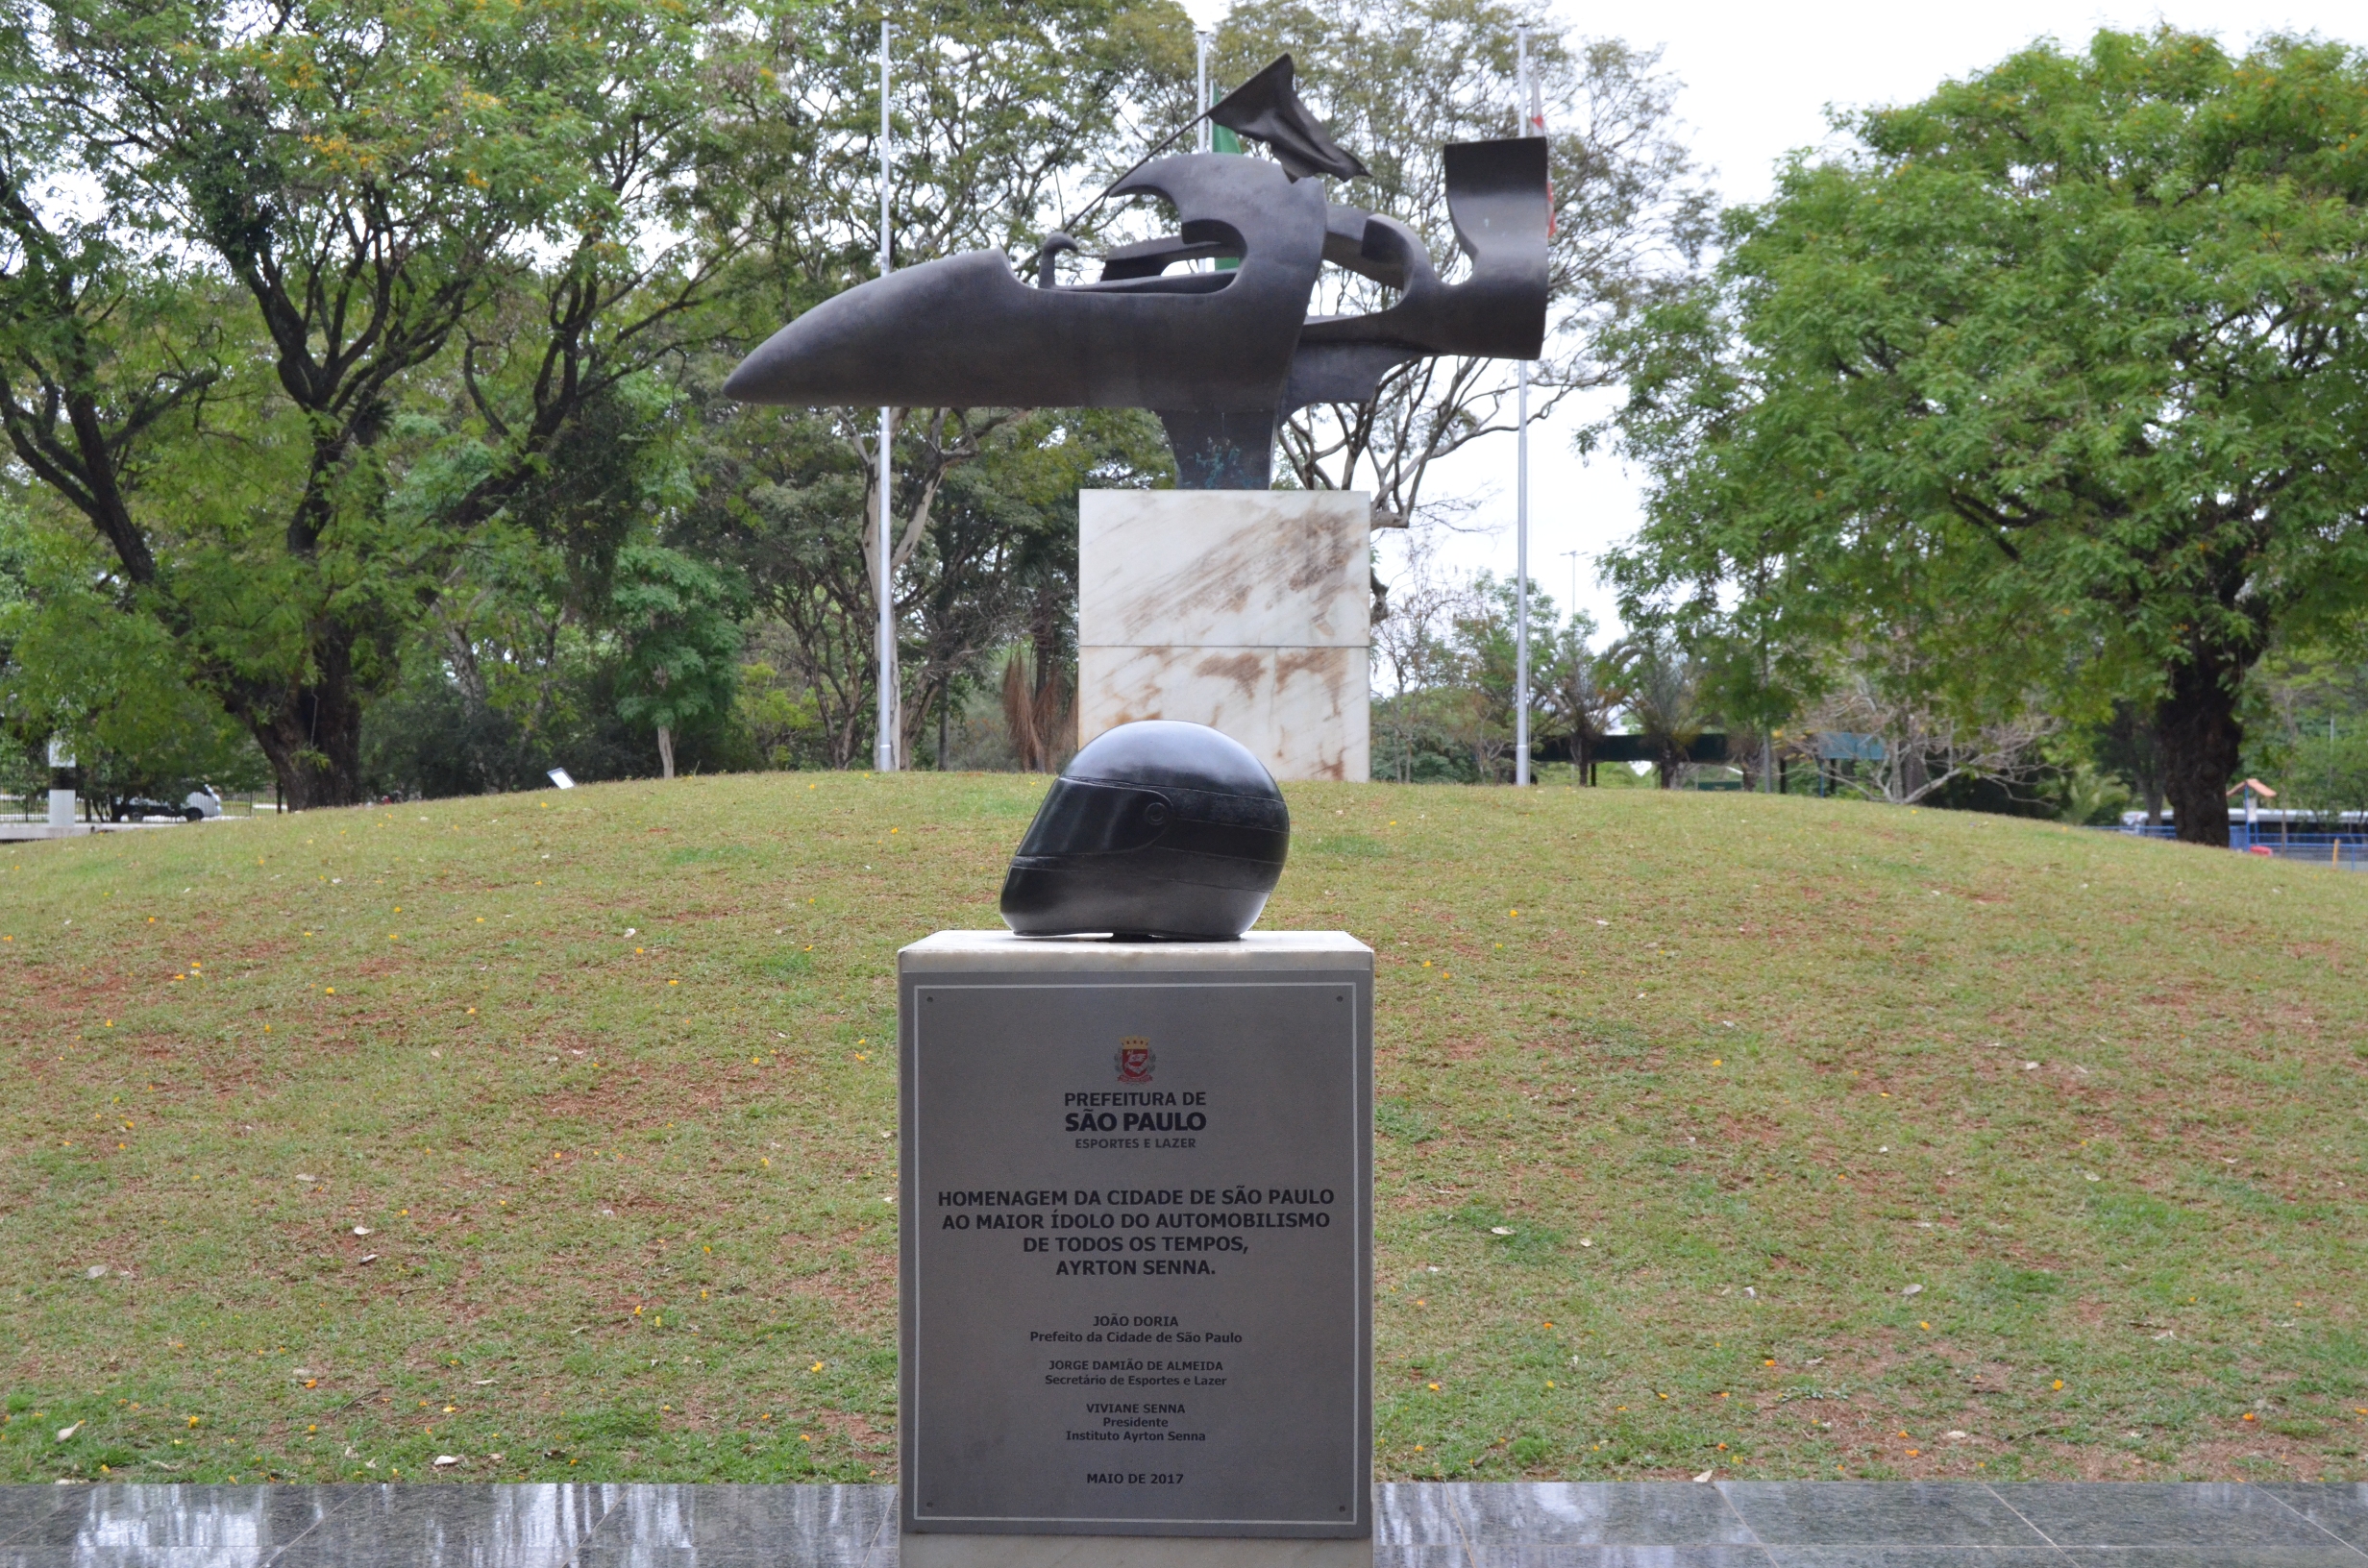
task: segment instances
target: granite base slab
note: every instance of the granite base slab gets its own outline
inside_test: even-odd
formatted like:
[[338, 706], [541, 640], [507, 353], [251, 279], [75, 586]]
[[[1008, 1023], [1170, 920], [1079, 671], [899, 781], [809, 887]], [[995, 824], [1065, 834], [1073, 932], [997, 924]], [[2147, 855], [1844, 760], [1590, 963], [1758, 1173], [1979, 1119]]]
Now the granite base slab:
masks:
[[[0, 1568], [2368, 1568], [2368, 1484], [1862, 1483], [1391, 1483], [1374, 1487], [1374, 1540], [1294, 1542], [1018, 1536], [899, 1536], [893, 1486], [535, 1484], [0, 1486]], [[1307, 1556], [1260, 1556], [1277, 1546]]]

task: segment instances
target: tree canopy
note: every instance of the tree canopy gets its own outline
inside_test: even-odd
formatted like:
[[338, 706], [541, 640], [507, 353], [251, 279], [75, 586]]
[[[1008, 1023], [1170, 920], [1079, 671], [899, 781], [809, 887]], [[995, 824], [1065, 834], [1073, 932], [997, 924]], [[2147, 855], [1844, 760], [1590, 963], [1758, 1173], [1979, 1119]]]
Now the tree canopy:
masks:
[[2208, 37], [2103, 31], [2080, 53], [2042, 42], [1917, 103], [1848, 118], [1857, 145], [1838, 157], [1796, 156], [1768, 203], [1728, 214], [1715, 274], [1642, 317], [1626, 338], [1634, 376], [1620, 435], [1653, 476], [1648, 525], [1614, 566], [1631, 606], [1773, 651], [1760, 668], [1794, 700], [1814, 696], [1834, 648], [1881, 648], [1896, 678], [1976, 723], [2043, 695], [2056, 713], [2103, 719], [2117, 698], [2148, 713], [2182, 837], [2226, 843], [2225, 791], [2239, 764], [2241, 683], [2275, 640], [2343, 625], [2368, 581], [2368, 56], [2331, 42], [2274, 37], [2236, 57]]

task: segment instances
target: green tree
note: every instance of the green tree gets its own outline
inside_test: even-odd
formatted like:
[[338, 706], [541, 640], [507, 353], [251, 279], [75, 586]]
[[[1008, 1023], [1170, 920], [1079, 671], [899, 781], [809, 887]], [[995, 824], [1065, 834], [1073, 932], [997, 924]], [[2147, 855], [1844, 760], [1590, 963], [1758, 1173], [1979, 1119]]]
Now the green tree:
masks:
[[710, 12], [594, 0], [532, 0], [511, 7], [301, 3], [253, 10], [219, 0], [30, 0], [0, 37], [0, 225], [12, 258], [0, 290], [0, 425], [51, 511], [87, 526], [108, 548], [105, 591], [113, 608], [170, 641], [194, 683], [251, 731], [296, 807], [358, 798], [363, 709], [393, 679], [406, 638], [444, 590], [462, 543], [540, 488], [590, 403], [680, 349], [714, 273], [738, 244], [700, 200], [702, 160], [728, 164], [728, 127], [707, 111], [715, 75], [701, 54]]
[[225, 791], [252, 788], [267, 774], [252, 739], [193, 683], [185, 651], [149, 619], [123, 616], [104, 589], [104, 547], [90, 536], [43, 534], [10, 508], [0, 511], [0, 723], [19, 750], [38, 750], [52, 734], [62, 738], [75, 753], [83, 796], [103, 808], [135, 796], [179, 799], [194, 785], [209, 782]]
[[734, 576], [678, 551], [650, 542], [628, 545], [617, 557], [608, 620], [624, 645], [617, 711], [628, 723], [654, 727], [663, 778], [676, 776], [675, 730], [717, 717], [730, 710], [740, 673], [738, 661], [744, 640], [739, 622], [747, 608], [747, 597]]
[[2308, 735], [2296, 747], [2289, 775], [2289, 799], [2278, 802], [2328, 815], [2368, 812], [2368, 725], [2356, 724], [2348, 731]]
[[1767, 205], [1729, 213], [1718, 276], [1690, 299], [1665, 304], [1628, 338], [1635, 372], [1622, 435], [1654, 475], [1648, 524], [1615, 568], [1630, 599], [1721, 618], [1717, 591], [1755, 582], [1747, 615], [1779, 611], [1803, 656], [1912, 636], [1932, 687], [1964, 709], [2007, 713], [2042, 689], [2062, 717], [2103, 720], [2115, 697], [2146, 705], [2182, 837], [2226, 843], [2225, 789], [2240, 759], [2239, 688], [2273, 639], [2341, 619], [2368, 588], [2368, 336], [2357, 329], [2368, 304], [2367, 58], [2337, 44], [2276, 37], [2234, 59], [2209, 39], [2166, 29], [2147, 36], [2102, 32], [2078, 55], [2042, 43], [1913, 105], [1857, 115], [1852, 153], [1792, 160]]
[[[1441, 687], [1454, 699], [1443, 710], [1471, 759], [1476, 777], [1484, 781], [1512, 780], [1516, 743], [1517, 656], [1517, 585], [1483, 571], [1457, 592], [1443, 608], [1445, 661], [1434, 669]], [[1532, 695], [1557, 692], [1572, 677], [1566, 660], [1585, 651], [1583, 637], [1574, 641], [1558, 622], [1558, 605], [1532, 581], [1529, 594], [1532, 627], [1530, 676]], [[1533, 745], [1543, 731], [1533, 729]]]

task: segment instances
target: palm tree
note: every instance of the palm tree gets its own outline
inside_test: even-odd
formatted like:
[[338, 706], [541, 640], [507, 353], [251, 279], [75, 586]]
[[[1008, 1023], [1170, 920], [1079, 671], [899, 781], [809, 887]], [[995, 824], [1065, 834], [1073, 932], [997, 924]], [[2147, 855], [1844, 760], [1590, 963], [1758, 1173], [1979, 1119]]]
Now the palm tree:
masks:
[[1594, 758], [1600, 740], [1609, 733], [1612, 714], [1619, 703], [1608, 653], [1598, 654], [1586, 646], [1593, 624], [1574, 612], [1571, 621], [1546, 638], [1542, 673], [1549, 678], [1541, 683], [1541, 701], [1554, 728], [1568, 735], [1575, 780], [1583, 784], [1594, 784]]
[[1614, 674], [1614, 698], [1654, 750], [1660, 788], [1671, 789], [1705, 727], [1699, 662], [1665, 631], [1646, 630], [1630, 634], [1607, 651], [1604, 660]]

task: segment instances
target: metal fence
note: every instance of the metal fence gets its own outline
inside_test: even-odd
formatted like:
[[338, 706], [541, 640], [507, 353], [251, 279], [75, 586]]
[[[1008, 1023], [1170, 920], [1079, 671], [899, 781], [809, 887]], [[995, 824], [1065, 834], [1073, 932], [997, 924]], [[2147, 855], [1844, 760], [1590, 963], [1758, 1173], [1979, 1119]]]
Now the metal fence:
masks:
[[[0, 792], [0, 820], [34, 821], [47, 819], [48, 799], [45, 794], [30, 794], [20, 796]], [[273, 816], [280, 810], [272, 797], [259, 797], [250, 793], [222, 796], [222, 817], [234, 819]], [[77, 798], [76, 819], [80, 823], [91, 821], [92, 802]]]
[[[2352, 870], [2368, 870], [2368, 833], [2284, 832], [2277, 823], [2263, 823], [2251, 828], [2232, 822], [2230, 829], [2231, 849], [2276, 860]], [[2177, 837], [2174, 825], [2138, 823], [2102, 829], [2133, 836], [2170, 841]]]
[[2240, 829], [2232, 832], [2232, 847], [2263, 857], [2305, 864], [2317, 864], [2340, 870], [2368, 870], [2368, 841], [2355, 836], [2299, 834], [2284, 838], [2262, 834], [2253, 836], [2250, 843], [2235, 842], [2247, 838]]

